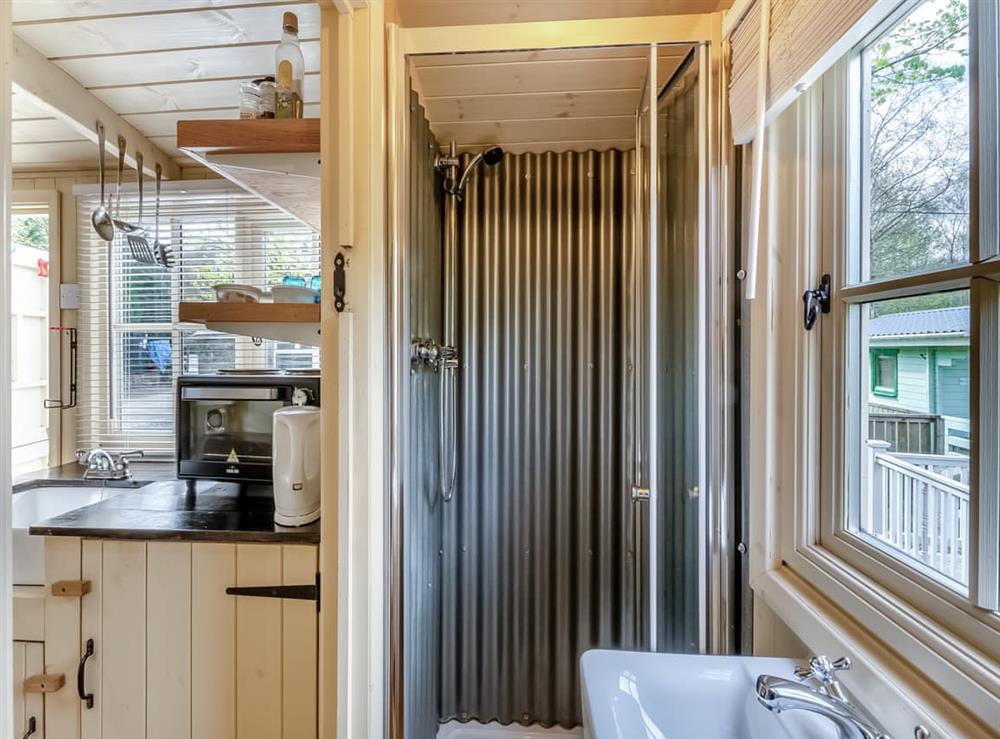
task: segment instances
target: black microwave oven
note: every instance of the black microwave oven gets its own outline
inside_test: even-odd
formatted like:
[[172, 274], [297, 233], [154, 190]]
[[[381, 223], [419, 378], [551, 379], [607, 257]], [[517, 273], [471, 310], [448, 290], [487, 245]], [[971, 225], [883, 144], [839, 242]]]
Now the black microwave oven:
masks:
[[196, 480], [221, 480], [245, 483], [272, 483], [272, 440], [274, 411], [291, 404], [298, 394], [298, 401], [310, 405], [320, 405], [320, 378], [315, 376], [255, 375], [235, 375], [180, 376], [177, 381], [176, 431], [177, 475], [179, 479]]

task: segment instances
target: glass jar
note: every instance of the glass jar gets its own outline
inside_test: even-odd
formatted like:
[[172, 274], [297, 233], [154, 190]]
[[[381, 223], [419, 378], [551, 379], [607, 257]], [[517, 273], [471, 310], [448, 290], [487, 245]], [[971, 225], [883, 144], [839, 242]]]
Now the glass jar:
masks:
[[261, 99], [260, 88], [256, 81], [249, 81], [240, 83], [239, 94], [239, 115], [240, 119], [255, 119], [260, 117], [261, 107]]
[[275, 118], [275, 79], [272, 75], [254, 81], [258, 84], [260, 100], [259, 117], [269, 119]]

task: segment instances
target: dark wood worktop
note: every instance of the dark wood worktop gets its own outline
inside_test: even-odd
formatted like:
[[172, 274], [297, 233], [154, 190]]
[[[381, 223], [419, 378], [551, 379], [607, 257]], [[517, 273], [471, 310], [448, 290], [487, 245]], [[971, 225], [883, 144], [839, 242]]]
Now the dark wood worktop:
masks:
[[[40, 522], [30, 527], [29, 533], [34, 535], [137, 540], [239, 542], [314, 544], [319, 542], [319, 522], [295, 528], [276, 525], [273, 520], [274, 506], [270, 487], [263, 486], [246, 489], [232, 483], [199, 482], [195, 494], [187, 494], [185, 481], [163, 480], [143, 484], [140, 477], [139, 485], [105, 500]], [[22, 483], [22, 488], [43, 486], [47, 483], [33, 480]], [[142, 474], [141, 466], [135, 465], [137, 477]], [[70, 478], [62, 477], [56, 484], [64, 484]]]

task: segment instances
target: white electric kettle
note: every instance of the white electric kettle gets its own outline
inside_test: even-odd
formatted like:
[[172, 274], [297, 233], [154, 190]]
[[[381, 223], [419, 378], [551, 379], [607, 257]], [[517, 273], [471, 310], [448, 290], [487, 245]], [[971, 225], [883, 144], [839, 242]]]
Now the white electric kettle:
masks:
[[320, 407], [303, 405], [306, 397], [297, 393], [296, 404], [279, 409], [273, 415], [273, 488], [275, 507], [275, 523], [284, 526], [301, 526], [316, 521], [320, 516], [320, 482], [321, 460], [320, 437]]

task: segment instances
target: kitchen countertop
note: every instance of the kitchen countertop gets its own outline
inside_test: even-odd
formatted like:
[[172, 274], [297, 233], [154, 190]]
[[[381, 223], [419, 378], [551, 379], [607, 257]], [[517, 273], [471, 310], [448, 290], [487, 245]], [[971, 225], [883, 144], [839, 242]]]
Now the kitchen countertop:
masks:
[[[199, 481], [194, 495], [186, 493], [186, 482], [173, 479], [148, 480], [155, 475], [143, 465], [135, 464], [132, 469], [137, 478], [135, 482], [109, 483], [108, 487], [132, 487], [106, 500], [39, 522], [28, 529], [34, 535], [139, 540], [241, 542], [310, 544], [319, 543], [320, 522], [296, 528], [277, 526], [273, 520], [273, 496], [269, 485], [245, 488], [233, 483]], [[78, 465], [63, 465], [76, 468], [76, 476], [68, 469], [56, 468], [57, 474], [35, 473], [31, 479], [20, 480], [14, 491], [56, 484], [81, 484], [82, 468]]]
[[45, 486], [50, 486], [54, 483], [67, 483], [71, 485], [84, 485], [90, 487], [117, 487], [134, 488], [153, 481], [175, 481], [177, 468], [174, 462], [156, 462], [134, 461], [130, 465], [135, 480], [108, 481], [96, 480], [83, 480], [84, 467], [76, 462], [64, 464], [60, 466], [39, 470], [18, 476], [13, 482], [12, 492]]

